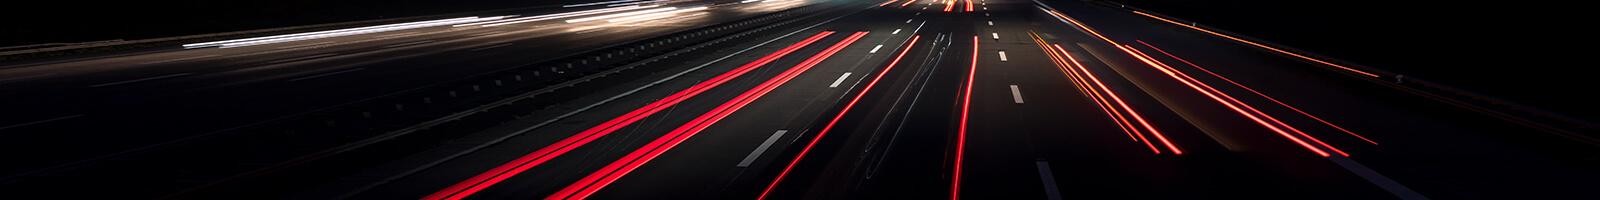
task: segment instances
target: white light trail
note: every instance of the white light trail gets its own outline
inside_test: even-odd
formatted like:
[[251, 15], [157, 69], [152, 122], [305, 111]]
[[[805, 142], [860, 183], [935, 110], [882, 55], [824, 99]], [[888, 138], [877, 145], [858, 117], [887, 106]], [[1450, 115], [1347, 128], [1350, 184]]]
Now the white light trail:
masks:
[[611, 1], [597, 2], [587, 3], [577, 4], [565, 5], [562, 7], [578, 7], [594, 5], [606, 4], [621, 3], [639, 1], [641, 0], [617, 0], [615, 1]]
[[708, 9], [708, 7], [693, 7], [695, 8], [680, 9], [663, 12], [641, 15], [611, 19], [606, 21], [615, 23], [618, 22], [629, 22], [649, 20], [658, 19], [667, 17], [672, 16], [676, 14], [688, 12], [700, 11]]
[[668, 11], [675, 10], [679, 8], [673, 7], [666, 7], [664, 8], [659, 8], [643, 10], [620, 13], [597, 16], [589, 17], [567, 20], [564, 22], [571, 23], [578, 23], [592, 21], [626, 17], [649, 14]]
[[189, 49], [196, 48], [215, 47], [228, 48], [286, 42], [314, 39], [383, 32], [438, 26], [465, 23], [469, 23], [502, 19], [509, 16], [499, 16], [495, 17], [467, 17], [394, 24], [363, 27], [314, 32], [291, 34], [249, 38], [201, 43], [186, 44], [182, 46]]
[[540, 21], [554, 19], [590, 15], [606, 13], [658, 7], [657, 5], [652, 5], [648, 6], [632, 6], [600, 9], [562, 13], [550, 14], [511, 19], [479, 23], [456, 25], [459, 26], [463, 26], [480, 25], [484, 27], [490, 27], [514, 24]]

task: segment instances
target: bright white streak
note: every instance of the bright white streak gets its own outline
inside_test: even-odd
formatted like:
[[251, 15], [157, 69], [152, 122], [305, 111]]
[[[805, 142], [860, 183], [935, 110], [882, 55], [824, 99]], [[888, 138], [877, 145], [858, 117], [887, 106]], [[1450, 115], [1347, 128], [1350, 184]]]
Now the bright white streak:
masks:
[[641, 0], [617, 0], [615, 1], [609, 1], [599, 2], [585, 3], [579, 4], [565, 5], [562, 7], [577, 7], [595, 5], [604, 4], [621, 3], [639, 1]]
[[482, 25], [484, 27], [491, 27], [498, 26], [521, 23], [531, 22], [561, 18], [570, 17], [590, 15], [611, 12], [634, 10], [639, 9], [659, 7], [658, 5], [651, 5], [647, 6], [634, 6], [610, 8], [562, 13], [534, 16], [510, 20], [501, 20], [500, 22]]
[[222, 44], [220, 48], [229, 48], [258, 45], [305, 40], [344, 36], [383, 32], [411, 29], [454, 24], [461, 23], [466, 23], [489, 20], [496, 20], [504, 17], [492, 17], [488, 18], [481, 18], [469, 20], [451, 21], [420, 24], [372, 29], [324, 34], [272, 39]]
[[628, 22], [648, 20], [662, 18], [670, 16], [681, 13], [699, 11], [708, 9], [708, 7], [694, 7], [696, 8], [681, 9], [664, 12], [642, 15], [627, 17], [617, 18], [608, 20], [608, 22]]
[[570, 23], [578, 23], [591, 21], [625, 17], [641, 15], [674, 10], [678, 8], [675, 7], [667, 7], [663, 8], [659, 8], [643, 10], [628, 12], [612, 14], [597, 16], [574, 19], [570, 20], [566, 20], [565, 22]]
[[186, 48], [198, 48], [218, 46], [225, 44], [251, 41], [305, 36], [353, 31], [393, 27], [420, 24], [443, 22], [479, 19], [483, 19], [478, 17], [464, 17], [460, 18], [456, 18], [405, 23], [381, 25], [333, 30], [312, 32], [291, 34], [279, 35], [260, 37], [239, 39], [220, 41], [188, 44], [182, 45]]

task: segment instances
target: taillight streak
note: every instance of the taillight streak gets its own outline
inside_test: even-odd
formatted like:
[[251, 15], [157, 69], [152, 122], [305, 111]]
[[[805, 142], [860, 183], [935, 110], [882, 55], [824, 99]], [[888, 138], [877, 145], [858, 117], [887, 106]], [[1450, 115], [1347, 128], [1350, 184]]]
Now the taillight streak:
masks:
[[1140, 40], [1136, 40], [1136, 42], [1155, 50], [1158, 52], [1175, 59], [1208, 74], [1221, 79], [1231, 84], [1244, 89], [1250, 92], [1289, 109], [1330, 127], [1374, 145], [1378, 145], [1377, 142], [1333, 123], [1313, 115], [1265, 94], [1230, 79], [1198, 65], [1188, 60], [1174, 55], [1162, 49]]
[[1147, 131], [1150, 135], [1155, 137], [1159, 142], [1170, 150], [1174, 155], [1181, 155], [1184, 153], [1163, 134], [1147, 121], [1136, 111], [1118, 96], [1107, 86], [1101, 81], [1090, 71], [1085, 66], [1080, 63], [1067, 51], [1059, 45], [1052, 45], [1063, 55], [1085, 76], [1089, 78], [1096, 86], [1102, 90], [1120, 107], [1125, 111]]
[[785, 167], [763, 190], [758, 199], [766, 199], [775, 189], [791, 172], [799, 163], [842, 119], [845, 115], [849, 113], [862, 98], [871, 91], [882, 78], [891, 71], [912, 48], [920, 38], [920, 35], [914, 35], [906, 43], [906, 45], [896, 57], [880, 72], [858, 93], [817, 133]]
[[[1323, 157], [1329, 157], [1329, 153], [1310, 144], [1304, 140], [1289, 133], [1291, 130], [1344, 156], [1349, 155], [1299, 131], [1293, 127], [1283, 123], [1236, 99], [1196, 80], [1192, 81], [1180, 72], [1173, 69], [1167, 69], [1166, 65], [1143, 54], [1130, 46], [1125, 45], [1117, 47], [1153, 68], [1163, 69], [1169, 76], [1189, 87], [1218, 102], [1264, 127]], [[1291, 129], [1287, 131], [1283, 129]]]
[[1201, 28], [1192, 25], [1180, 23], [1175, 21], [1146, 13], [1137, 11], [1134, 11], [1135, 14], [1141, 15], [1161, 21], [1181, 26], [1231, 40], [1276, 52], [1314, 62], [1334, 67], [1362, 75], [1375, 78], [1379, 78], [1380, 76], [1376, 74], [1325, 61], [1272, 47], [1247, 40]]
[[620, 129], [651, 115], [720, 85], [797, 50], [833, 33], [832, 31], [824, 31], [732, 70], [711, 78], [613, 119], [568, 137], [485, 172], [424, 197], [429, 200], [450, 199], [461, 199], [469, 196], [511, 177], [526, 171], [543, 163]]
[[1083, 77], [1070, 67], [1071, 63], [1063, 57], [1057, 54], [1043, 39], [1033, 32], [1029, 32], [1031, 38], [1035, 41], [1037, 45], [1057, 67], [1085, 96], [1090, 98], [1109, 118], [1135, 142], [1142, 142], [1155, 153], [1159, 154], [1160, 150], [1156, 147], [1152, 143], [1145, 139], [1143, 134], [1139, 132], [1138, 128], [1118, 111], [1101, 95], [1099, 91], [1094, 89], [1090, 85]]
[[584, 199], [669, 150], [757, 99], [812, 68], [854, 42], [865, 36], [869, 32], [857, 32], [789, 69], [709, 111], [684, 124], [638, 149], [615, 161], [598, 171], [593, 172], [578, 181], [567, 186], [545, 199]]
[[960, 187], [964, 158], [964, 150], [966, 137], [968, 133], [971, 99], [971, 95], [978, 61], [979, 43], [979, 37], [975, 34], [972, 38], [972, 48], [971, 63], [962, 94], [961, 114], [959, 124], [959, 128], [957, 133], [955, 155], [950, 193], [951, 193], [950, 199], [959, 199]]
[[1053, 16], [1057, 18], [1062, 20], [1069, 21], [1069, 23], [1081, 28], [1092, 35], [1109, 43], [1116, 45], [1121, 45], [1110, 38], [1104, 36], [1097, 31], [1085, 24], [1075, 19], [1065, 15], [1052, 10], [1040, 7], [1040, 9]]

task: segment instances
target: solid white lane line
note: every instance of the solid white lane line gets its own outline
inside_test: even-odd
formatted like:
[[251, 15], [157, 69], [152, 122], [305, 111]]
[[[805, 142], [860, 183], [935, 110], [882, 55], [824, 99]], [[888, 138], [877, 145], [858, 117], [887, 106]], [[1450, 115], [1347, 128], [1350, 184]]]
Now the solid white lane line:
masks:
[[481, 47], [468, 50], [470, 51], [478, 51], [495, 48], [509, 46], [513, 44], [511, 43], [502, 43], [500, 44], [494, 45], [483, 47]]
[[169, 59], [154, 61], [145, 62], [139, 63], [137, 64], [143, 65], [154, 64], [174, 62], [190, 60], [206, 58], [215, 57], [219, 56], [217, 55], [203, 55], [199, 56], [187, 57], [183, 58]]
[[320, 58], [333, 56], [338, 54], [330, 53], [326, 53], [324, 54], [320, 54], [308, 56], [291, 58], [274, 60], [266, 63], [271, 64], [291, 62], [298, 61], [308, 60]]
[[883, 45], [879, 44], [880, 45], [876, 45], [873, 49], [869, 51], [869, 54], [874, 53], [875, 53], [879, 50], [880, 50]]
[[386, 39], [404, 37], [413, 36], [432, 33], [433, 32], [413, 32], [409, 33], [401, 33], [385, 35], [373, 37], [375, 39]]
[[999, 57], [1002, 62], [1008, 61], [1008, 59], [1006, 53], [1003, 51], [998, 51]]
[[1019, 88], [1017, 85], [1012, 85], [1008, 86], [1010, 87], [1012, 94], [1015, 103], [1020, 104], [1024, 103], [1022, 96], [1020, 93]]
[[329, 41], [327, 42], [320, 42], [308, 44], [297, 45], [280, 47], [274, 49], [294, 49], [306, 47], [320, 46], [333, 44], [334, 42]]
[[426, 41], [421, 41], [413, 42], [398, 44], [384, 46], [383, 48], [393, 48], [398, 47], [409, 46], [429, 43], [434, 41], [432, 40], [424, 40]]
[[896, 29], [890, 34], [898, 34], [901, 30], [902, 29]]
[[365, 68], [356, 68], [354, 69], [350, 69], [333, 72], [316, 75], [303, 77], [293, 79], [287, 81], [291, 82], [299, 81], [303, 80], [312, 79], [328, 76], [345, 73], [362, 70]]
[[23, 123], [0, 127], [0, 130], [26, 126], [51, 122], [75, 118], [83, 116], [82, 113], [78, 115], [72, 115], [53, 118]]
[[641, 0], [618, 0], [614, 1], [606, 1], [600, 2], [584, 3], [578, 4], [564, 5], [561, 7], [578, 7], [594, 5], [606, 4], [623, 3], [629, 2], [640, 1]]
[[1048, 162], [1044, 160], [1036, 160], [1036, 166], [1046, 193], [1047, 200], [1061, 200], [1062, 197], [1052, 171]]
[[761, 144], [739, 163], [738, 163], [737, 167], [747, 167], [752, 164], [755, 160], [757, 158], [786, 133], [789, 130], [778, 130]]
[[1428, 198], [1413, 190], [1369, 168], [1346, 157], [1336, 155], [1328, 159], [1345, 169], [1379, 187], [1402, 199], [1410, 200], [1427, 199]]
[[839, 86], [846, 78], [852, 74], [851, 72], [845, 72], [834, 82], [828, 86], [831, 88], [835, 88]]
[[490, 35], [494, 35], [507, 32], [508, 31], [492, 31], [494, 32], [489, 32], [474, 34], [467, 36], [470, 37], [480, 37]]
[[160, 79], [169, 78], [188, 75], [192, 73], [179, 73], [177, 74], [172, 74], [160, 76], [150, 77], [138, 79], [114, 82], [92, 85], [89, 87], [101, 87], [117, 85], [131, 83], [146, 81]]
[[50, 73], [38, 74], [13, 77], [0, 78], [0, 83], [4, 83], [13, 81], [31, 79], [35, 78], [48, 76], [56, 74], [54, 71]]

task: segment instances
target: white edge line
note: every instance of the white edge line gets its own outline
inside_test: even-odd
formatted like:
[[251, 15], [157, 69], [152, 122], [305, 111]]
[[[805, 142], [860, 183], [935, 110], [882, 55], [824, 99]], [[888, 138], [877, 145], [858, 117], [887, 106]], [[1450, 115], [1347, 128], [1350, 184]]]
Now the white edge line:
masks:
[[179, 73], [177, 74], [172, 74], [160, 76], [129, 80], [114, 82], [92, 85], [89, 87], [100, 87], [117, 85], [131, 83], [146, 81], [160, 79], [175, 77], [179, 76], [188, 75], [192, 73]]
[[11, 125], [3, 127], [0, 127], [0, 131], [1, 130], [20, 127], [51, 122], [69, 119], [85, 116], [81, 114], [76, 115], [72, 115], [59, 117], [48, 119], [40, 120], [29, 122]]
[[290, 82], [300, 81], [303, 80], [312, 79], [329, 76], [339, 74], [362, 70], [365, 68], [355, 68], [353, 69], [349, 69], [326, 73], [315, 75], [297, 78], [288, 80]]
[[1051, 200], [1061, 200], [1062, 196], [1059, 190], [1059, 187], [1056, 181], [1048, 161], [1042, 160], [1036, 160], [1036, 166], [1046, 193], [1046, 199]]

